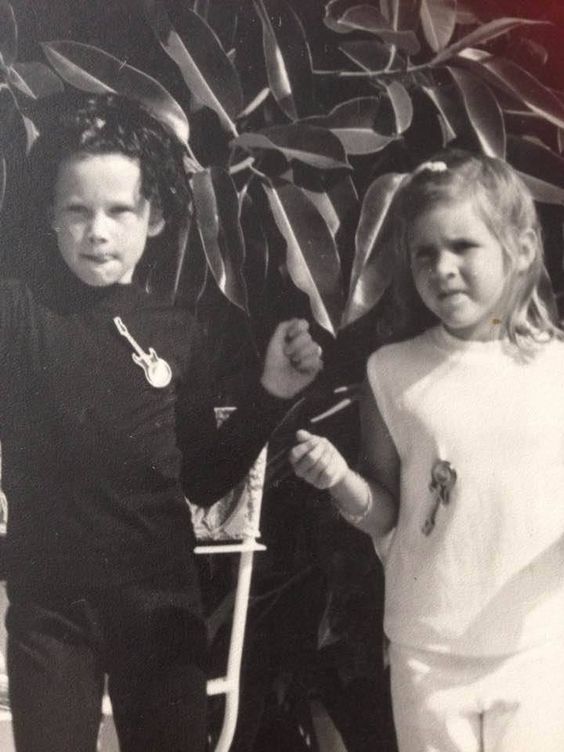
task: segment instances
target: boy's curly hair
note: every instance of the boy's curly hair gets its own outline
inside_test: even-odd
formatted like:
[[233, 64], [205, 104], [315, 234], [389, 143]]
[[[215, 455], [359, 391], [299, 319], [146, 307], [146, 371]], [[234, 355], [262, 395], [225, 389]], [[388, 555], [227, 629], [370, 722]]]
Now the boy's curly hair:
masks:
[[49, 99], [45, 112], [40, 115], [40, 134], [29, 155], [32, 179], [48, 203], [52, 202], [57, 172], [61, 163], [75, 154], [97, 154], [120, 153], [139, 162], [142, 182], [141, 189], [144, 196], [160, 208], [167, 225], [174, 224], [186, 213], [190, 198], [187, 176], [184, 168], [185, 148], [164, 124], [151, 115], [142, 105], [124, 96], [115, 94], [88, 94], [76, 91], [68, 92]]

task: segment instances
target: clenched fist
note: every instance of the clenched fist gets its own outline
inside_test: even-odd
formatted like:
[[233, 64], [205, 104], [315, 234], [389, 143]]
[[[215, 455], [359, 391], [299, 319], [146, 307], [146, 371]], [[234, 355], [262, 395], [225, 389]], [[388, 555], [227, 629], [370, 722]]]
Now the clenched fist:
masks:
[[312, 382], [322, 368], [322, 348], [311, 338], [308, 322], [302, 319], [293, 319], [279, 324], [271, 338], [266, 351], [264, 367], [261, 382], [266, 390], [275, 396], [283, 398], [291, 398], [295, 396]]

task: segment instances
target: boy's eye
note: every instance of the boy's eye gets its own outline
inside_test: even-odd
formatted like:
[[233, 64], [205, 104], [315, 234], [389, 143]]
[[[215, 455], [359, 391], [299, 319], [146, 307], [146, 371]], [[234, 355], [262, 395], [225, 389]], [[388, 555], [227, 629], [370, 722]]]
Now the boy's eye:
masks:
[[81, 215], [86, 213], [87, 209], [83, 206], [79, 204], [70, 204], [65, 207], [67, 213], [74, 215]]
[[133, 208], [129, 206], [123, 205], [115, 205], [117, 206], [111, 207], [110, 211], [111, 215], [116, 216], [120, 216], [132, 212]]

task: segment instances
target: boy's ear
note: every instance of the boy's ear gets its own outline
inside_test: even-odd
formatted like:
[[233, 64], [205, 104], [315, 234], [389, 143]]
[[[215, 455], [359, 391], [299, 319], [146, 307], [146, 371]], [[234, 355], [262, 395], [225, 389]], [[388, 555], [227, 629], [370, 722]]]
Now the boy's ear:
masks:
[[153, 202], [151, 202], [149, 219], [148, 230], [148, 237], [154, 237], [160, 234], [163, 230], [165, 226], [165, 219], [164, 219], [161, 207]]
[[46, 216], [48, 223], [52, 230], [56, 232], [58, 231], [58, 227], [55, 226], [55, 217], [54, 206], [50, 203], [48, 207], [47, 206]]
[[530, 228], [523, 233], [519, 240], [519, 245], [517, 259], [517, 272], [526, 272], [530, 267], [533, 262], [538, 250], [539, 240], [537, 233], [534, 229]]

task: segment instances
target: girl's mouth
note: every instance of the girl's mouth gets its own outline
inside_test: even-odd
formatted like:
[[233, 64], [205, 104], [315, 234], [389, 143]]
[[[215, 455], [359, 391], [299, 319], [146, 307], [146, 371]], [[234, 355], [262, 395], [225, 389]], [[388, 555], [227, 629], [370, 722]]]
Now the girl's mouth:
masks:
[[455, 297], [465, 295], [465, 290], [453, 290], [443, 291], [438, 293], [438, 299], [441, 300], [451, 299]]

